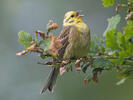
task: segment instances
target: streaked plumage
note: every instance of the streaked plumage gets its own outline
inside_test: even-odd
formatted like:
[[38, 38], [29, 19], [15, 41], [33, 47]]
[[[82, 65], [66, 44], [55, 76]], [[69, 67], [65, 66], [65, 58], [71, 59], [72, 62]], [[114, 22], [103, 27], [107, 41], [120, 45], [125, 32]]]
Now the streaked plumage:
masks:
[[[82, 21], [82, 17], [78, 12], [74, 11], [69, 11], [71, 12], [66, 13], [64, 18], [63, 25], [63, 31], [62, 29], [60, 36], [59, 34], [58, 38], [61, 42], [62, 46], [61, 47], [58, 51], [58, 59], [63, 60], [63, 59], [78, 58], [82, 57], [87, 56], [88, 51], [89, 53], [90, 37], [90, 31], [88, 26]], [[57, 77], [59, 72], [59, 68], [55, 67], [52, 67], [51, 71], [46, 84], [42, 90], [41, 93], [45, 92], [48, 89], [50, 92], [54, 90], [53, 89], [55, 85]]]

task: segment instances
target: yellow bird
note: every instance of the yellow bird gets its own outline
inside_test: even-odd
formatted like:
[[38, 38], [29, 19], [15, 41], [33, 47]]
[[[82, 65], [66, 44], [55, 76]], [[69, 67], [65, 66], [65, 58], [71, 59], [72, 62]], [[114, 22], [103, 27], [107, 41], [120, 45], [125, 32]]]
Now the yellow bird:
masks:
[[[61, 42], [61, 47], [58, 51], [58, 56], [56, 57], [60, 60], [68, 59], [73, 58], [78, 58], [87, 56], [88, 52], [89, 52], [90, 42], [90, 30], [89, 28], [82, 20], [83, 15], [80, 15], [78, 11], [70, 11], [66, 13], [64, 17], [63, 24], [63, 29], [58, 37], [58, 38]], [[55, 67], [52, 67], [52, 68], [48, 77], [47, 83], [46, 84], [41, 91], [41, 94], [45, 92], [47, 89], [51, 92], [53, 92], [53, 88], [54, 88], [59, 71], [59, 68]]]

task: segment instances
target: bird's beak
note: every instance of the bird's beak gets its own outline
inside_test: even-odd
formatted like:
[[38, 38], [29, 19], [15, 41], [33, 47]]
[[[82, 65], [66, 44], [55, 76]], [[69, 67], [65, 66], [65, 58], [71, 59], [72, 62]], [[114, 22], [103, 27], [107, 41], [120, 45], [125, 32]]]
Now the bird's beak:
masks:
[[81, 10], [77, 10], [79, 11], [75, 11], [77, 12], [77, 16], [80, 18], [84, 17], [84, 15], [79, 14], [83, 11]]
[[85, 16], [83, 15], [78, 15], [78, 17], [82, 17], [81, 18]]

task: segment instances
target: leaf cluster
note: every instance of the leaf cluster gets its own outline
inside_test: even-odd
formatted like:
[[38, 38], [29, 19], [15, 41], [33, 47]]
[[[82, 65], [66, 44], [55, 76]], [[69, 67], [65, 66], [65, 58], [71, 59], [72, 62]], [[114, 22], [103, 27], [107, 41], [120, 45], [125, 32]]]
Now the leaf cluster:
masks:
[[[96, 36], [98, 35], [94, 35], [94, 41], [91, 41], [90, 50], [86, 56], [85, 58], [75, 59], [60, 60], [57, 59], [57, 49], [59, 49], [61, 44], [60, 45], [60, 40], [51, 34], [48, 33], [57, 28], [58, 28], [58, 25], [52, 21], [49, 22], [47, 26], [46, 33], [39, 30], [35, 32], [35, 38], [34, 38], [28, 33], [24, 31], [20, 31], [18, 34], [19, 40], [18, 38], [19, 43], [24, 45], [25, 50], [21, 52], [16, 54], [17, 55], [23, 55], [29, 52], [32, 52], [39, 53], [41, 58], [45, 61], [47, 60], [44, 60], [50, 57], [50, 58], [51, 59], [46, 62], [40, 64], [55, 66], [60, 67], [60, 74], [61, 76], [64, 72], [71, 71], [72, 71], [72, 66], [76, 66], [75, 67], [77, 71], [82, 71], [83, 73], [87, 73], [87, 75], [84, 80], [85, 85], [86, 84], [91, 80], [97, 83], [98, 81], [98, 75], [105, 70], [110, 72], [114, 71], [119, 73], [118, 77], [122, 79], [116, 84], [119, 85], [126, 81], [125, 80], [133, 78], [133, 4], [133, 0], [127, 0], [127, 3], [121, 4], [117, 4], [116, 9], [117, 14], [108, 19], [108, 25], [106, 29], [103, 33], [103, 37], [104, 38], [100, 39]], [[127, 10], [126, 17], [125, 16], [126, 25], [121, 29], [117, 27], [120, 23], [122, 18], [120, 14], [118, 14], [119, 8], [124, 8], [124, 6]], [[102, 0], [105, 7], [113, 6], [115, 2], [115, 0]], [[37, 38], [40, 36], [42, 38]]]
[[[118, 59], [110, 59], [111, 62], [115, 63], [116, 69], [120, 73], [118, 77], [123, 79], [116, 85], [118, 85], [122, 83], [126, 81], [124, 80], [131, 78], [133, 75], [132, 76], [133, 69], [132, 71], [133, 63], [133, 41], [132, 43], [133, 35], [133, 0], [127, 0], [127, 2], [122, 4], [117, 4], [116, 9], [117, 14], [119, 10], [119, 8], [126, 8], [127, 12], [126, 14], [125, 12], [125, 20], [126, 24], [122, 29], [118, 29], [117, 26], [118, 26], [120, 21], [121, 21], [121, 15], [116, 15], [111, 18], [108, 19], [108, 26], [104, 33], [105, 41], [105, 46], [106, 50], [105, 51], [108, 56], [118, 57]], [[108, 0], [103, 0], [103, 2], [104, 6], [108, 7], [109, 6], [113, 6], [110, 4], [114, 4], [114, 0]], [[121, 32], [117, 31], [120, 30], [121, 30]], [[107, 1], [108, 1], [108, 5], [107, 2]], [[126, 59], [127, 58], [129, 59]]]

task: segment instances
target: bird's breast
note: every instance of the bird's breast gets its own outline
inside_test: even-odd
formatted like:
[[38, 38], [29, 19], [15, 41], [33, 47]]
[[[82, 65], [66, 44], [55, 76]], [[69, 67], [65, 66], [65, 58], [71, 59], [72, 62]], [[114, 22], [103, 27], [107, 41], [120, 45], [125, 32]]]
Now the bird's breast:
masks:
[[69, 43], [70, 43], [66, 50], [66, 52], [64, 56], [64, 58], [69, 58], [76, 57], [77, 58], [87, 56], [88, 52], [89, 52], [90, 40], [90, 33], [88, 29], [87, 30], [83, 32], [84, 31], [80, 31], [83, 29], [79, 28], [81, 29], [77, 32], [75, 32], [72, 34], [71, 35], [69, 38]]

